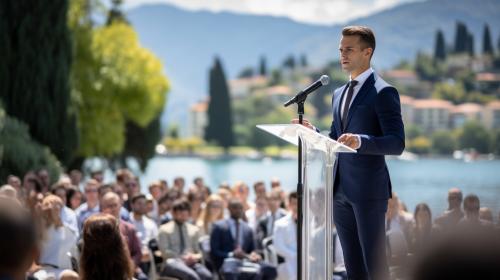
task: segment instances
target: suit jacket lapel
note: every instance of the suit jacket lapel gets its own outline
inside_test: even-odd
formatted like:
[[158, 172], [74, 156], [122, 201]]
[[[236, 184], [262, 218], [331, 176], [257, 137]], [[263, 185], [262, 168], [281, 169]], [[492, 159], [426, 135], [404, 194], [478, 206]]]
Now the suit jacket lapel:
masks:
[[367, 79], [357, 94], [350, 107], [349, 110], [347, 118], [347, 123], [345, 127], [347, 129], [350, 123], [352, 117], [358, 106], [357, 106], [366, 96], [369, 91], [369, 89], [373, 86], [374, 82], [374, 74], [372, 73]]

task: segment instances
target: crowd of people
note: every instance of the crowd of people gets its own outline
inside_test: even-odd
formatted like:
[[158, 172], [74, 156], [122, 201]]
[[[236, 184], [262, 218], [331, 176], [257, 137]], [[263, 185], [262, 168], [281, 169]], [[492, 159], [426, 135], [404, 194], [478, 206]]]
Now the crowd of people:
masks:
[[[205, 185], [203, 178], [196, 178], [189, 187], [181, 176], [170, 182], [161, 179], [142, 189], [137, 177], [127, 169], [116, 170], [114, 182], [104, 182], [103, 172], [95, 172], [85, 181], [80, 171], [74, 170], [52, 182], [46, 169], [25, 173], [22, 179], [12, 174], [0, 189], [0, 279], [120, 279], [233, 279], [296, 279], [296, 242], [297, 196], [296, 192], [286, 193], [278, 180], [273, 180], [268, 188], [263, 180], [253, 183], [254, 199], [250, 200], [250, 188], [245, 182], [223, 183], [215, 189], [211, 189]], [[386, 217], [387, 256], [392, 279], [404, 279], [408, 273], [409, 263], [424, 255], [434, 240], [451, 232], [482, 229], [498, 233], [499, 222], [495, 222], [491, 210], [481, 206], [477, 195], [469, 194], [464, 198], [459, 188], [451, 188], [448, 193], [448, 210], [434, 218], [428, 205], [424, 203], [417, 204], [412, 214], [394, 192], [389, 202]], [[334, 228], [334, 279], [347, 279], [341, 246]]]

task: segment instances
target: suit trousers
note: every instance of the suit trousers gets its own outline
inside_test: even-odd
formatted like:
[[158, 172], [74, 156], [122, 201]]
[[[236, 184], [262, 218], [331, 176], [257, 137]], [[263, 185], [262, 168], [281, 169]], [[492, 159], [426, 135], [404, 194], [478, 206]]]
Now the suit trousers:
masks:
[[165, 276], [174, 277], [179, 279], [194, 280], [207, 280], [212, 279], [212, 274], [203, 264], [197, 263], [191, 267], [187, 266], [181, 259], [172, 259], [174, 258], [166, 260], [164, 268], [160, 276]]
[[385, 250], [385, 214], [387, 210], [387, 200], [369, 200], [353, 203], [344, 194], [341, 187], [337, 186], [335, 189], [334, 206], [334, 220], [342, 248], [348, 277], [348, 279], [363, 280], [367, 279], [374, 280], [384, 280], [388, 279], [388, 271]]

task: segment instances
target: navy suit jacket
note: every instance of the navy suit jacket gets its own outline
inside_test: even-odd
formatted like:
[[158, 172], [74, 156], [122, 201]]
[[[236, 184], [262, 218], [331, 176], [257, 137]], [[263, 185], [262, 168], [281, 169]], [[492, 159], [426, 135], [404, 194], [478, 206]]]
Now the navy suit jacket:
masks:
[[329, 136], [335, 140], [344, 133], [361, 134], [361, 145], [356, 153], [339, 153], [334, 169], [334, 176], [339, 176], [335, 181], [335, 188], [340, 187], [348, 199], [353, 202], [359, 202], [368, 200], [387, 199], [391, 196], [392, 187], [384, 155], [400, 155], [405, 147], [405, 141], [404, 128], [401, 115], [401, 109], [398, 91], [373, 72], [367, 79], [358, 92], [349, 109], [345, 130], [342, 130], [340, 108], [342, 100], [347, 93], [347, 84], [335, 90], [332, 101], [333, 105], [333, 118]]
[[[229, 219], [225, 219], [214, 223], [212, 229], [210, 236], [210, 254], [213, 262], [218, 271], [222, 265], [225, 258], [227, 258], [230, 252], [234, 251], [235, 247], [235, 241], [231, 233]], [[255, 250], [254, 238], [252, 230], [246, 223], [240, 223], [240, 230], [243, 235], [243, 244], [240, 244], [243, 251], [248, 254]]]

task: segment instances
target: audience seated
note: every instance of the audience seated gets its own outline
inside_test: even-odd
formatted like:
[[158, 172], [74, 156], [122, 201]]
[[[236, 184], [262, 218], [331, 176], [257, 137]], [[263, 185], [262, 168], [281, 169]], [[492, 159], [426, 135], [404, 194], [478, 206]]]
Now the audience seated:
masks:
[[[151, 272], [150, 264], [157, 264], [156, 271], [168, 279], [213, 279], [216, 273], [222, 279], [274, 279], [294, 279], [296, 275], [296, 215], [297, 199], [295, 193], [283, 201], [284, 192], [278, 180], [273, 180], [271, 193], [267, 194], [264, 183], [259, 180], [253, 185], [255, 204], [248, 202], [249, 190], [245, 182], [236, 182], [231, 189], [227, 183], [222, 183], [214, 195], [210, 195], [201, 177], [196, 178], [188, 193], [184, 194], [184, 179], [178, 176], [169, 190], [167, 180], [153, 182], [142, 194], [139, 181], [127, 168], [116, 172], [116, 181], [102, 185], [96, 179], [89, 179], [84, 186], [83, 205], [82, 195], [74, 185], [81, 183], [81, 178], [73, 178], [63, 174], [51, 188], [52, 194], [42, 192], [49, 189], [51, 179], [46, 168], [41, 168], [38, 173], [29, 172], [24, 175], [22, 185], [18, 177], [11, 175], [0, 189], [0, 238], [13, 242], [0, 242], [0, 279], [24, 279], [26, 274], [39, 280], [50, 279], [147, 279], [146, 273]], [[395, 193], [388, 203], [387, 220], [387, 240], [391, 279], [457, 279], [462, 276], [446, 270], [451, 263], [466, 272], [475, 271], [468, 279], [495, 279], [480, 271], [493, 272], [492, 251], [486, 250], [483, 257], [469, 243], [478, 241], [477, 246], [484, 248], [486, 241], [453, 238], [453, 233], [474, 233], [481, 230], [485, 232], [467, 238], [487, 238], [499, 233], [493, 229], [494, 218], [490, 209], [480, 206], [479, 198], [472, 194], [465, 197], [462, 210], [462, 192], [455, 187], [448, 191], [448, 209], [432, 223], [430, 207], [424, 203], [417, 204], [414, 214], [407, 212], [403, 203]], [[314, 204], [310, 209], [314, 214], [311, 223], [318, 226], [311, 231], [312, 251], [324, 248], [324, 242], [314, 243], [315, 237], [324, 235], [324, 218], [319, 215], [324, 210]], [[334, 280], [346, 279], [342, 248], [334, 229], [333, 256]], [[443, 249], [441, 242], [458, 247], [450, 252], [450, 264], [428, 255], [436, 246]], [[70, 229], [74, 223], [81, 230], [80, 251], [76, 250], [78, 229]], [[416, 259], [424, 274], [411, 274]], [[27, 212], [17, 211], [24, 208], [31, 211], [30, 217], [24, 216]], [[287, 213], [280, 205], [286, 203], [291, 212]], [[130, 213], [122, 206], [124, 201], [132, 209]], [[30, 242], [32, 233], [40, 243]], [[262, 261], [262, 252], [272, 264]], [[461, 257], [469, 249], [471, 258]], [[72, 210], [76, 209], [76, 219], [71, 219]], [[441, 269], [430, 272], [429, 267], [435, 269], [437, 264]], [[443, 271], [455, 277], [445, 277]], [[478, 260], [489, 265], [483, 267]], [[265, 239], [267, 244], [264, 249], [262, 244]], [[156, 279], [152, 273], [149, 279]]]

